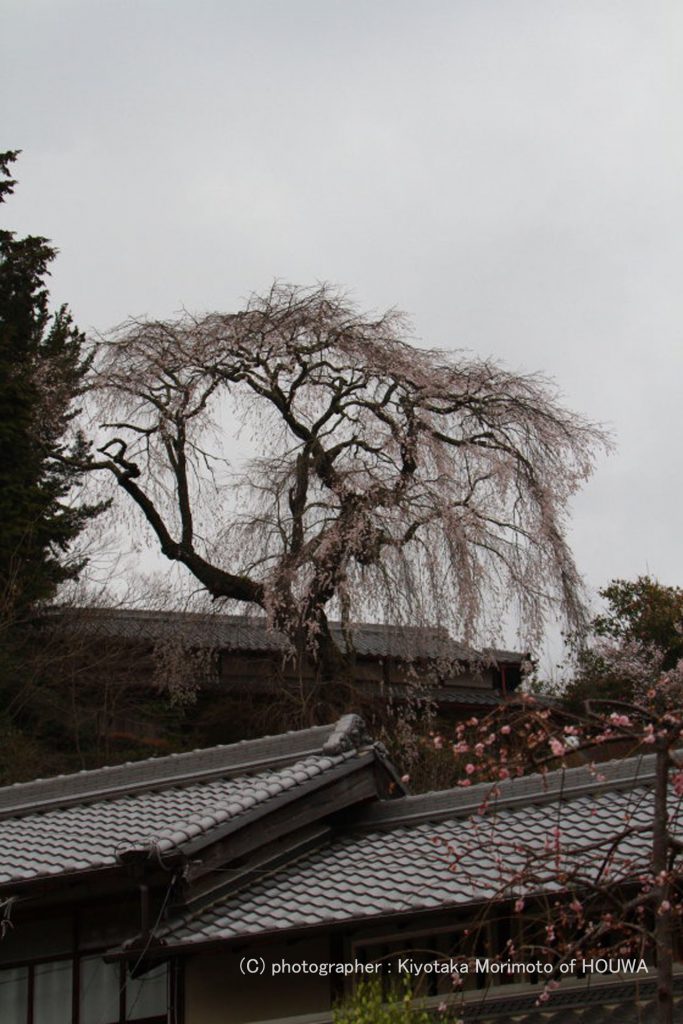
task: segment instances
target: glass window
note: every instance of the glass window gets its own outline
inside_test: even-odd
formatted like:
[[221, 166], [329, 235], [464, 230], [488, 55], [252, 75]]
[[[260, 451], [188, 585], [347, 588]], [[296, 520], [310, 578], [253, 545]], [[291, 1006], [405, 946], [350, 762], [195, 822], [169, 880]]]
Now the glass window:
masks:
[[100, 957], [91, 957], [80, 960], [80, 1024], [110, 1024], [119, 1020], [120, 978], [120, 969], [118, 964], [108, 964]]
[[28, 1001], [28, 967], [0, 970], [0, 1021], [4, 1024], [26, 1024]]
[[160, 1015], [165, 1015], [167, 1011], [168, 997], [167, 964], [158, 967], [135, 979], [127, 975], [126, 988], [126, 1019], [132, 1021]]
[[34, 1001], [33, 1024], [72, 1024], [72, 964], [71, 959], [36, 965], [34, 969]]
[[[0, 1024], [72, 1024], [73, 966], [70, 958], [27, 966], [0, 969]], [[122, 972], [120, 964], [107, 964], [100, 955], [81, 958], [79, 965], [78, 1024], [119, 1024], [122, 996]], [[135, 979], [125, 974], [125, 1019], [128, 1023], [157, 1018], [166, 1021], [169, 1001], [169, 969], [167, 964], [163, 964]], [[29, 1023], [29, 1010], [31, 985], [33, 1012]]]

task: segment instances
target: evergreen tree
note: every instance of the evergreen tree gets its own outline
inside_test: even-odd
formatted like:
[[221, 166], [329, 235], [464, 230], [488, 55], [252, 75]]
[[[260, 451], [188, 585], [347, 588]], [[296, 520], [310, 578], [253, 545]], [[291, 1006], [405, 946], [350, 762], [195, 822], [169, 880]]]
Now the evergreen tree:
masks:
[[[45, 281], [57, 252], [44, 237], [32, 236], [17, 238], [13, 232], [0, 229], [0, 523], [0, 597], [5, 623], [18, 621], [38, 602], [52, 598], [59, 583], [77, 577], [84, 563], [72, 554], [71, 547], [87, 521], [102, 509], [93, 504], [71, 505], [69, 495], [80, 474], [75, 464], [87, 462], [88, 447], [82, 435], [65, 440], [71, 423], [78, 410], [74, 403], [83, 388], [89, 365], [82, 333], [77, 330], [66, 305], [51, 314]], [[9, 171], [19, 151], [0, 153], [0, 203], [13, 192], [15, 183]]]
[[597, 592], [606, 603], [606, 610], [591, 620], [588, 637], [576, 636], [569, 638], [573, 651], [574, 678], [565, 690], [565, 700], [572, 710], [581, 711], [584, 701], [591, 699], [638, 701], [658, 682], [665, 680], [672, 684], [683, 678], [683, 588], [661, 584], [650, 576], [641, 576], [633, 580], [615, 579]]
[[683, 588], [664, 585], [646, 574], [632, 581], [620, 579], [612, 580], [608, 586], [599, 591], [600, 595], [608, 604], [608, 611], [593, 620], [593, 631], [597, 636], [610, 638], [621, 642], [628, 641], [646, 646], [655, 646], [663, 655], [663, 670], [674, 669], [683, 656]]

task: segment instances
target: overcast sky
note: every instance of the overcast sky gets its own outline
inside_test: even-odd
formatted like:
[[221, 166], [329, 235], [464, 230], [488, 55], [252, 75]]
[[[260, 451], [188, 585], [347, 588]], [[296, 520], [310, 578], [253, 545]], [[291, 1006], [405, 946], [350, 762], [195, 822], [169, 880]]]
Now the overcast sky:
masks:
[[233, 310], [249, 292], [266, 289], [275, 277], [306, 285], [322, 279], [345, 286], [365, 308], [401, 307], [410, 313], [423, 343], [493, 355], [514, 369], [541, 370], [557, 379], [569, 406], [612, 427], [617, 445], [574, 506], [572, 538], [577, 560], [591, 586], [647, 572], [670, 584], [683, 584], [681, 458], [683, 330], [683, 6], [675, 0], [504, 0], [37, 0], [4, 0], [0, 67], [5, 141], [2, 148], [22, 148], [17, 195], [6, 208], [11, 228], [50, 236], [61, 251], [52, 278], [52, 298], [69, 302], [82, 328], [104, 330], [132, 315], [169, 316], [179, 308]]

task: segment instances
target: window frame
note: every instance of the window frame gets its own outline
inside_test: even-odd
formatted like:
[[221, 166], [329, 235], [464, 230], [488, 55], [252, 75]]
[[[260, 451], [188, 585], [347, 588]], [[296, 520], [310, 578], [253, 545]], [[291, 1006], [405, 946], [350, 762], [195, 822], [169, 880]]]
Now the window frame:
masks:
[[[80, 985], [81, 961], [104, 956], [107, 948], [94, 948], [80, 951], [8, 961], [0, 963], [0, 972], [7, 970], [27, 969], [26, 985], [27, 989], [27, 1011], [25, 1024], [41, 1024], [34, 1020], [35, 1000], [35, 967], [58, 962], [67, 962], [71, 964], [71, 1024], [81, 1024], [81, 996]], [[178, 961], [171, 959], [167, 961], [167, 1005], [164, 1013], [145, 1017], [128, 1017], [126, 1010], [126, 997], [128, 976], [127, 961], [118, 961], [119, 995], [119, 1011], [116, 1020], [107, 1021], [107, 1024], [170, 1024], [181, 1019], [176, 1006], [176, 996], [181, 989], [180, 978], [181, 966]]]

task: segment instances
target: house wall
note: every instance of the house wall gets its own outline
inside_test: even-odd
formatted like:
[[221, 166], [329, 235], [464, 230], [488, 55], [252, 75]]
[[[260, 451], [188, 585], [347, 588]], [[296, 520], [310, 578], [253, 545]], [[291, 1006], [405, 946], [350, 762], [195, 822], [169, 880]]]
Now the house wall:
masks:
[[[432, 666], [418, 663], [408, 668], [392, 659], [381, 659], [358, 656], [354, 666], [354, 683], [360, 695], [370, 699], [386, 694], [391, 687], [400, 687], [402, 695], [413, 691], [417, 694], [436, 685], [456, 688], [460, 687], [490, 691], [499, 687], [499, 678], [491, 666], [483, 666], [476, 671], [463, 666], [459, 672], [456, 666], [444, 675], [432, 675]], [[223, 694], [243, 695], [247, 691], [251, 694], [267, 694], [288, 688], [314, 683], [316, 670], [309, 663], [299, 672], [290, 664], [283, 667], [276, 657], [250, 657], [223, 653], [220, 664], [220, 688]]]
[[[308, 960], [318, 963], [336, 959], [330, 955], [330, 944], [328, 938], [319, 938], [262, 947], [244, 947], [237, 952], [198, 955], [187, 960], [185, 970], [185, 1024], [244, 1024], [324, 1011], [330, 1008], [335, 980], [329, 977], [295, 975], [271, 976], [271, 965], [283, 960], [290, 963]], [[243, 975], [239, 970], [242, 957], [262, 957], [266, 964], [266, 973], [262, 976]]]
[[0, 943], [0, 966], [13, 963], [70, 954], [74, 947], [74, 924], [72, 916], [51, 917], [38, 921], [23, 921], [10, 911], [9, 925], [6, 929], [4, 937]]

